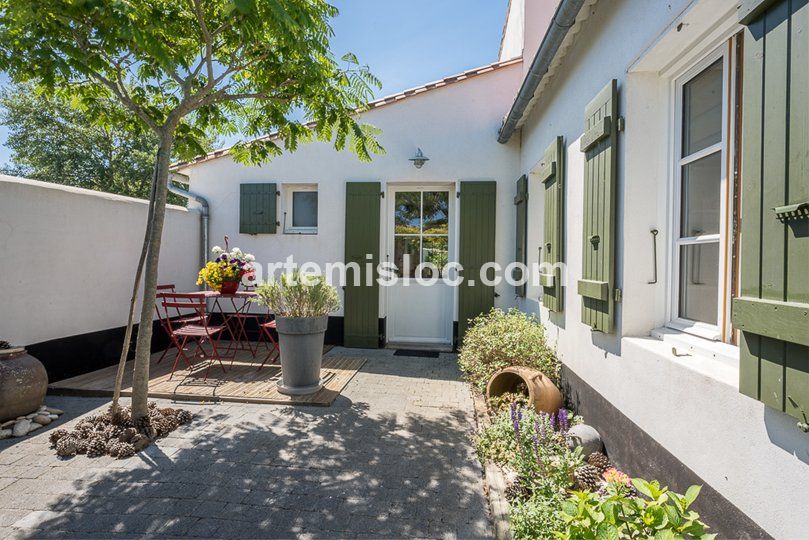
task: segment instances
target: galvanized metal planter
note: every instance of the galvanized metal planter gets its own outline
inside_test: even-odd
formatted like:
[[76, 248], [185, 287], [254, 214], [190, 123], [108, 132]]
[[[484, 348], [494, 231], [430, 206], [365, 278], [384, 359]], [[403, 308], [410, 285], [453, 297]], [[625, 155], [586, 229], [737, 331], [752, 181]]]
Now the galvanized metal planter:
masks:
[[279, 338], [280, 357], [282, 373], [282, 379], [278, 383], [278, 388], [281, 393], [292, 395], [304, 395], [316, 392], [323, 386], [320, 375], [325, 334], [328, 322], [328, 315], [316, 317], [277, 317], [276, 321]]

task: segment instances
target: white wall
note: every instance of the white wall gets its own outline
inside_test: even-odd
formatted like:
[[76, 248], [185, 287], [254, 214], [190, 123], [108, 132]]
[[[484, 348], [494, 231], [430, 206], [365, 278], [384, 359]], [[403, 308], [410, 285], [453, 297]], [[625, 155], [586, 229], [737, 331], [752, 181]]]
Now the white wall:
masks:
[[[0, 338], [15, 344], [26, 345], [125, 325], [135, 268], [140, 254], [148, 207], [146, 201], [105, 193], [0, 175], [0, 326]], [[180, 207], [168, 206], [160, 262], [160, 282], [174, 282], [180, 290], [194, 290], [199, 259], [200, 214]]]
[[501, 38], [501, 42], [498, 61], [503, 61], [521, 56], [524, 42], [524, 22], [525, 0], [510, 0]]
[[[495, 141], [502, 119], [521, 82], [521, 63], [516, 63], [463, 81], [421, 93], [393, 104], [370, 110], [362, 115], [362, 120], [383, 130], [380, 140], [386, 151], [386, 155], [376, 156], [371, 163], [362, 163], [350, 151], [336, 152], [329, 144], [315, 143], [302, 146], [294, 153], [281, 155], [262, 167], [242, 166], [226, 156], [185, 168], [179, 172], [190, 175], [191, 189], [207, 198], [210, 204], [211, 245], [221, 244], [224, 234], [229, 236], [231, 246], [253, 253], [262, 265], [282, 261], [290, 254], [299, 263], [310, 261], [322, 266], [330, 262], [340, 262], [344, 260], [345, 186], [346, 181], [381, 181], [384, 187], [392, 183], [455, 183], [465, 180], [494, 180], [498, 181], [496, 259], [504, 265], [512, 260], [514, 247], [513, 207], [514, 183], [519, 175], [518, 142], [500, 146]], [[248, 182], [317, 183], [319, 188], [318, 235], [263, 234], [259, 235], [239, 235], [239, 184]], [[497, 304], [503, 307], [513, 305], [513, 289], [504, 283], [498, 290]], [[422, 169], [416, 169], [409, 160], [419, 146], [430, 159]], [[385, 248], [386, 220], [383, 212], [381, 249]], [[278, 220], [283, 222], [283, 198], [279, 198]], [[381, 316], [385, 315], [384, 302], [385, 294], [381, 294]]]
[[[521, 171], [530, 173], [555, 135], [564, 135], [567, 147], [565, 246], [569, 272], [564, 315], [551, 315], [538, 305], [539, 288], [529, 287], [523, 310], [538, 312], [556, 343], [561, 359], [586, 382], [715, 489], [775, 537], [798, 538], [806, 536], [805, 516], [809, 514], [806, 487], [809, 483], [809, 437], [797, 430], [795, 420], [739, 393], [737, 348], [726, 345], [701, 344], [675, 333], [658, 332], [666, 341], [645, 337], [666, 321], [667, 253], [669, 213], [669, 146], [670, 84], [665, 76], [687, 57], [702, 55], [712, 47], [696, 48], [693, 42], [733, 29], [735, 0], [668, 1], [615, 0], [597, 3], [557, 72], [526, 120], [522, 130]], [[618, 177], [617, 286], [624, 288], [623, 302], [617, 306], [617, 333], [608, 336], [593, 332], [581, 322], [581, 300], [575, 289], [581, 274], [582, 247], [583, 159], [578, 142], [583, 130], [583, 110], [591, 98], [612, 78], [619, 79], [620, 112], [626, 119], [626, 130], [619, 138]], [[534, 177], [529, 184], [529, 261], [534, 260], [542, 237], [543, 196], [540, 183]], [[658, 284], [647, 284], [652, 276], [650, 227], [658, 227]], [[690, 356], [674, 357], [672, 343], [682, 352], [690, 351]]]

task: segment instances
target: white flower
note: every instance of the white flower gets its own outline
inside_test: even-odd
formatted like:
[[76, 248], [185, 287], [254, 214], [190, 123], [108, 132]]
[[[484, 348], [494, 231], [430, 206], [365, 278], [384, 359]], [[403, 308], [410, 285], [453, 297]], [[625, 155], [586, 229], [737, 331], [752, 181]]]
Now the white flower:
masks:
[[250, 254], [246, 254], [244, 257], [244, 259], [248, 262], [254, 262], [255, 260], [255, 259], [254, 255]]
[[218, 255], [224, 252], [224, 250], [219, 246], [214, 246], [211, 251], [215, 254]]

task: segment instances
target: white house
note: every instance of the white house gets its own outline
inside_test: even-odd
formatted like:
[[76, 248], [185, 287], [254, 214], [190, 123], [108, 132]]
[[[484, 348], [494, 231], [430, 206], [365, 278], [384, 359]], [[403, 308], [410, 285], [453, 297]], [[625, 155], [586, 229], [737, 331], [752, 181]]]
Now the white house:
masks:
[[[809, 7], [805, 0], [559, 0], [510, 0], [499, 62], [373, 102], [362, 119], [382, 129], [381, 142], [388, 152], [367, 164], [322, 144], [311, 144], [260, 168], [238, 165], [225, 149], [176, 168], [210, 207], [210, 239], [229, 235], [232, 244], [255, 254], [260, 263], [282, 261], [291, 253], [297, 262], [391, 261], [400, 266], [406, 253], [418, 261], [438, 260], [463, 263], [465, 278], [473, 276], [485, 262], [565, 263], [567, 278], [554, 271], [525, 286], [421, 285], [401, 278], [391, 287], [348, 286], [344, 295], [345, 309], [332, 320], [334, 334], [346, 345], [369, 347], [407, 345], [453, 347], [470, 317], [493, 306], [537, 313], [564, 362], [568, 393], [579, 410], [603, 433], [610, 455], [630, 472], [665, 479], [674, 490], [703, 483], [699, 509], [715, 530], [731, 537], [805, 538], [809, 503], [809, 436], [796, 425], [809, 408], [809, 148]], [[419, 169], [410, 161], [419, 148], [429, 160]]]

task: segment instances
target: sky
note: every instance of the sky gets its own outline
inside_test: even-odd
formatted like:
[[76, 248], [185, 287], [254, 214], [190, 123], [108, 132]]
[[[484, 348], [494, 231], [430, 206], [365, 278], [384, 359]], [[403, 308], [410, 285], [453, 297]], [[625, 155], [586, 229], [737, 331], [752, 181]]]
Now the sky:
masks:
[[[335, 35], [332, 41], [332, 50], [337, 58], [350, 51], [380, 79], [383, 85], [375, 97], [388, 95], [476, 67], [497, 61], [500, 39], [508, 0], [332, 0], [341, 13], [332, 22]], [[10, 152], [5, 146], [7, 131], [4, 126], [0, 126], [0, 165], [10, 160]], [[226, 147], [236, 141], [237, 137], [219, 141]], [[8, 77], [0, 73], [0, 85], [6, 84]]]

